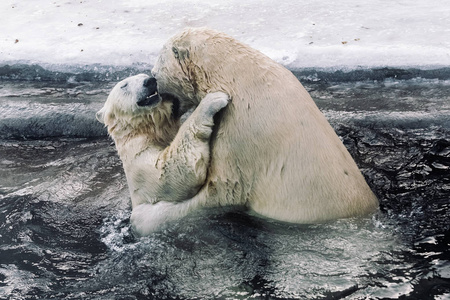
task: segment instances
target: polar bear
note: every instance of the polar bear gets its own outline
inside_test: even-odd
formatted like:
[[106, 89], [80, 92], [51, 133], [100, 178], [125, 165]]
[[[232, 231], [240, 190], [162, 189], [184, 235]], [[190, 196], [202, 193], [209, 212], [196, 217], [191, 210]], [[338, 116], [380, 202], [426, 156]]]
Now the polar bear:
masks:
[[[376, 210], [378, 206], [378, 200], [368, 185], [350, 154], [302, 85], [290, 71], [258, 51], [225, 34], [205, 28], [189, 28], [172, 37], [164, 46], [152, 71], [157, 83], [158, 93], [171, 95], [179, 100], [181, 113], [201, 104], [202, 99], [215, 92], [223, 92], [231, 97], [231, 103], [221, 114], [217, 130], [211, 141], [211, 158], [205, 183], [195, 196], [185, 201], [171, 204], [164, 201], [158, 203], [166, 216], [179, 216], [204, 206], [243, 205], [259, 215], [282, 221], [298, 223], [312, 223], [367, 214]], [[149, 205], [148, 211], [160, 209]], [[145, 215], [140, 222], [145, 223]]]
[[[140, 236], [156, 230], [167, 221], [179, 217], [175, 214], [164, 214], [164, 203], [174, 203], [193, 197], [205, 182], [210, 159], [209, 144], [214, 122], [213, 116], [228, 104], [229, 97], [221, 92], [209, 93], [181, 126], [176, 110], [176, 103], [169, 97], [162, 97], [157, 93], [155, 79], [143, 74], [127, 78], [116, 84], [110, 93], [103, 107], [96, 115], [97, 119], [106, 125], [110, 135], [113, 139], [122, 162], [131, 196], [132, 208], [131, 222], [135, 232]], [[154, 204], [159, 202], [163, 204], [150, 211], [145, 210], [147, 204]], [[139, 222], [142, 214], [146, 217], [146, 223]], [[145, 224], [145, 231], [141, 228]]]

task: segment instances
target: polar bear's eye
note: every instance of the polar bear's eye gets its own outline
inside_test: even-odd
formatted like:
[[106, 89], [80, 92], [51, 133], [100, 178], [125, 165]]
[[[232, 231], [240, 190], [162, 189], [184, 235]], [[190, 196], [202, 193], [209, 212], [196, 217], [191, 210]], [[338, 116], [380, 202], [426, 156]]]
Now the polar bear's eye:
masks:
[[178, 58], [179, 58], [179, 54], [178, 50], [174, 47], [173, 46], [172, 50], [174, 54], [175, 57]]
[[128, 85], [128, 83], [126, 83], [122, 85], [121, 88], [122, 89], [126, 88]]

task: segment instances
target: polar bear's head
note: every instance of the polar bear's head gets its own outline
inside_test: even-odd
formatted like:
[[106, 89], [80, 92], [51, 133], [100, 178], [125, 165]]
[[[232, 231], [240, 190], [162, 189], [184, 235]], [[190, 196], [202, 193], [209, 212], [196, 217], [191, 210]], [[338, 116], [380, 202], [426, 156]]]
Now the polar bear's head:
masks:
[[118, 115], [126, 115], [143, 114], [148, 113], [149, 109], [157, 104], [160, 100], [156, 87], [156, 80], [144, 74], [139, 74], [125, 79], [116, 84], [110, 93], [104, 106], [96, 115], [97, 119], [106, 125]]
[[188, 28], [171, 38], [164, 46], [152, 71], [153, 76], [157, 79], [159, 94], [170, 94], [180, 100], [180, 108], [182, 113], [191, 108], [196, 106], [207, 93], [221, 91], [233, 97], [240, 87], [248, 86], [253, 78], [259, 74], [253, 74], [254, 65], [265, 61], [262, 54], [227, 35], [207, 28]]
[[172, 100], [165, 97], [160, 97], [157, 91], [156, 79], [144, 74], [140, 74], [125, 79], [116, 84], [110, 93], [102, 109], [96, 113], [97, 120], [106, 125], [109, 133], [117, 143], [117, 139], [126, 136], [128, 137], [143, 133], [153, 136], [158, 140], [171, 140], [173, 134], [167, 134], [167, 130], [179, 125], [174, 115], [175, 106]]

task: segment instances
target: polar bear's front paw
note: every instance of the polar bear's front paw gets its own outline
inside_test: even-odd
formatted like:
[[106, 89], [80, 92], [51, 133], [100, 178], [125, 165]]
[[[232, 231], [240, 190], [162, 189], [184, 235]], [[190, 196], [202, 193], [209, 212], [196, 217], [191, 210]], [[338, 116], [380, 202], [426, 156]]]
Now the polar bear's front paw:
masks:
[[202, 100], [200, 104], [201, 107], [202, 105], [202, 109], [207, 116], [212, 117], [223, 108], [227, 106], [230, 101], [230, 97], [226, 94], [222, 92], [213, 92], [215, 93], [210, 93], [205, 96]]
[[154, 204], [141, 204], [133, 208], [130, 220], [134, 233], [140, 236], [146, 236], [150, 234], [163, 228], [168, 222], [176, 220], [186, 215], [187, 213], [187, 209], [185, 209], [183, 204], [172, 203], [172, 202], [161, 201]]

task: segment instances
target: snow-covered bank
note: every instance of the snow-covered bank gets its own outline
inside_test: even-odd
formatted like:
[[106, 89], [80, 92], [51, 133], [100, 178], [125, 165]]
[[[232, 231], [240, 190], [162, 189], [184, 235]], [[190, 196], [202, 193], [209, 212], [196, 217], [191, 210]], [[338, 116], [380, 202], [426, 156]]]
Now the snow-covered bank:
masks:
[[388, 1], [382, 0], [366, 1], [348, 0], [338, 1], [290, 0], [286, 1], [252, 0], [243, 2], [239, 0], [220, 1], [192, 0], [185, 1], [165, 0], [144, 1], [140, 0], [121, 0], [112, 2], [103, 0], [45, 1], [26, 0], [16, 1], [7, 0], [0, 3], [0, 18], [2, 22], [2, 37], [0, 41], [0, 63], [14, 64], [19, 63], [60, 66], [83, 65], [131, 66], [135, 64], [152, 65], [163, 43], [172, 35], [187, 26], [207, 26], [227, 33], [261, 51], [292, 70], [308, 68], [343, 69], [391, 67], [389, 68], [406, 68], [433, 69], [450, 66], [450, 6], [447, 0]]
[[[36, 138], [62, 136], [94, 136], [105, 135], [105, 130], [95, 119], [94, 114], [104, 101], [113, 83], [136, 73], [149, 73], [162, 46], [169, 37], [186, 27], [206, 26], [222, 31], [250, 45], [287, 67], [305, 84], [321, 83], [366, 82], [374, 87], [383, 89], [385, 80], [426, 80], [413, 85], [428, 91], [430, 85], [436, 89], [432, 94], [446, 90], [450, 79], [450, 7], [447, 0], [388, 1], [384, 0], [363, 1], [351, 0], [334, 1], [292, 0], [278, 2], [269, 0], [228, 1], [196, 0], [179, 1], [171, 0], [119, 0], [114, 2], [102, 0], [38, 0], [5, 0], [0, 2], [1, 33], [0, 40], [0, 138]], [[430, 116], [425, 111], [423, 116], [429, 124], [444, 124], [443, 106], [436, 105], [442, 111]], [[377, 96], [382, 90], [366, 94], [364, 103], [380, 101]], [[398, 95], [388, 94], [395, 103]], [[400, 88], [408, 89], [409, 83], [405, 82]], [[412, 97], [424, 98], [420, 93]], [[390, 114], [395, 123], [398, 118]]]

